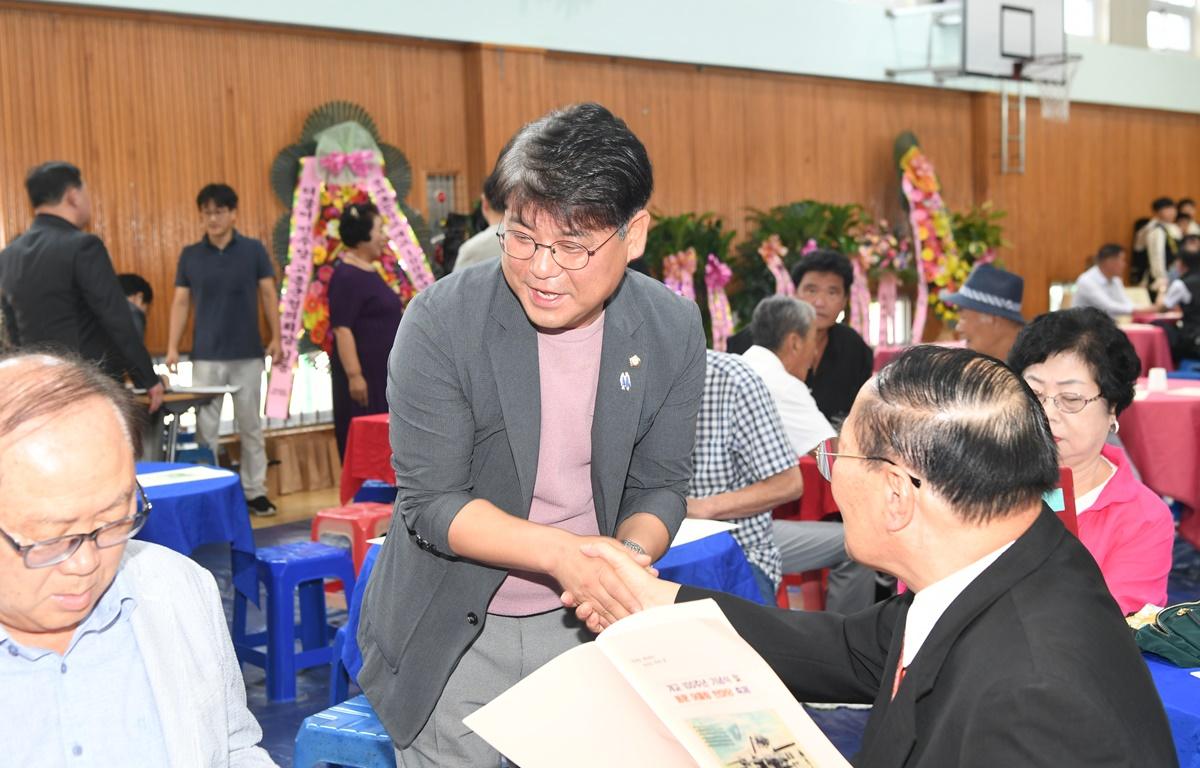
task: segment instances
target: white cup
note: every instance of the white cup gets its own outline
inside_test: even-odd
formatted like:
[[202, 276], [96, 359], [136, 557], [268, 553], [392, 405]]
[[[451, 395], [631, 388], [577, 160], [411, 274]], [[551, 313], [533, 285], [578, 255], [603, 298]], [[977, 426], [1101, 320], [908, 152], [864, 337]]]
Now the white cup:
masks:
[[1148, 373], [1147, 387], [1149, 392], [1165, 392], [1168, 388], [1168, 382], [1166, 368], [1158, 367], [1150, 369]]

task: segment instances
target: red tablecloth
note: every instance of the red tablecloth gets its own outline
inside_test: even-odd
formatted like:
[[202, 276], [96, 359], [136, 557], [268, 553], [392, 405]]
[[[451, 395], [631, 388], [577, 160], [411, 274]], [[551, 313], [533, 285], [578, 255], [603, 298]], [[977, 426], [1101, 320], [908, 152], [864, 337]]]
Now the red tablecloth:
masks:
[[1154, 310], [1143, 310], [1133, 312], [1132, 319], [1133, 323], [1152, 324], [1159, 322], [1169, 322], [1173, 323], [1181, 320], [1181, 313], [1177, 311], [1167, 312], [1158, 312]]
[[340, 486], [341, 503], [345, 504], [350, 501], [365, 481], [376, 480], [394, 484], [395, 476], [391, 464], [391, 455], [388, 428], [388, 413], [357, 417], [352, 419], [347, 436]]
[[[1200, 504], [1200, 382], [1185, 380], [1169, 380], [1168, 392], [1140, 395], [1120, 417], [1120, 437], [1130, 457], [1141, 474], [1143, 483], [1156, 492], [1179, 501], [1193, 510], [1181, 523], [1181, 532], [1200, 548]], [[1139, 379], [1139, 390], [1145, 390], [1146, 379]]]
[[[874, 349], [874, 360], [873, 369], [876, 373], [906, 350], [911, 346], [885, 346], [881, 345]], [[940, 346], [960, 348], [965, 347], [965, 341], [961, 340], [933, 342], [934, 345]]]
[[1160, 367], [1169, 371], [1174, 370], [1168, 340], [1164, 329], [1155, 325], [1139, 324], [1129, 324], [1121, 327], [1134, 346], [1142, 365], [1141, 375], [1145, 377], [1151, 368]]

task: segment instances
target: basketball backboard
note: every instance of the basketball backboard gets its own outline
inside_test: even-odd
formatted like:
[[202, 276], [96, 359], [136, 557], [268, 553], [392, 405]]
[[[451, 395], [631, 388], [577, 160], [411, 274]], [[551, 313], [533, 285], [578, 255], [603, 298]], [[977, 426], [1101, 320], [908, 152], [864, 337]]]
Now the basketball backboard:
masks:
[[1066, 41], [1062, 0], [964, 0], [963, 7], [962, 51], [962, 71], [963, 75], [1003, 78], [1028, 79], [1022, 70], [1030, 62], [1057, 59], [1066, 55]]

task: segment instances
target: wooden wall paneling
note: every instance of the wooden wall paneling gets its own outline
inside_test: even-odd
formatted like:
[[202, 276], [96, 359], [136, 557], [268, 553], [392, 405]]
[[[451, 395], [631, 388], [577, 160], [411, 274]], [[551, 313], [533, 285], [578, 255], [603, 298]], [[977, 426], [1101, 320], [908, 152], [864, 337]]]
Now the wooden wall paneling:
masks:
[[175, 262], [181, 247], [201, 236], [193, 199], [202, 184], [226, 180], [240, 192], [239, 230], [267, 241], [283, 209], [270, 190], [267, 174], [277, 152], [297, 139], [305, 117], [317, 105], [337, 98], [361, 103], [373, 116], [384, 140], [404, 150], [413, 166], [414, 184], [408, 202], [424, 211], [424, 178], [427, 171], [465, 174], [467, 145], [461, 46], [146, 14], [99, 12], [0, 2], [0, 243], [27, 227], [31, 216], [21, 183], [27, 168], [50, 158], [71, 160], [81, 166], [95, 202], [93, 230], [106, 241], [118, 271], [135, 271], [149, 278], [157, 296], [149, 318], [148, 345], [154, 354], [164, 351]]

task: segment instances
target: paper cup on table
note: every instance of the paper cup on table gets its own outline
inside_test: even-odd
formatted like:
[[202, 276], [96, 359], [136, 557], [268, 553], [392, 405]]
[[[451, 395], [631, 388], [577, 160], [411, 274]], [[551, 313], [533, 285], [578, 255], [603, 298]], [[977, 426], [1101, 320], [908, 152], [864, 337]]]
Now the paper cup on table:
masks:
[[1167, 377], [1167, 373], [1165, 368], [1160, 367], [1150, 368], [1148, 374], [1147, 385], [1149, 392], [1164, 392], [1168, 390]]

